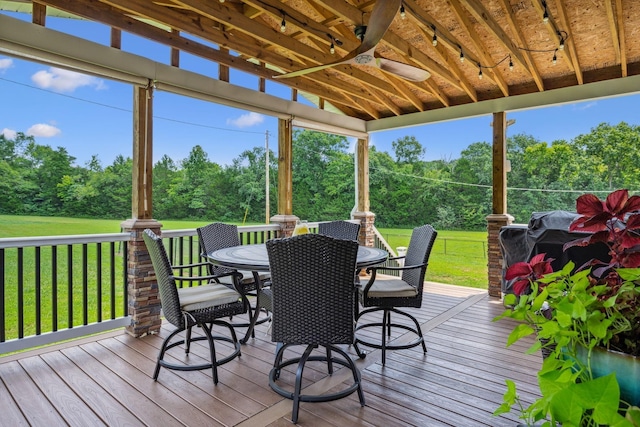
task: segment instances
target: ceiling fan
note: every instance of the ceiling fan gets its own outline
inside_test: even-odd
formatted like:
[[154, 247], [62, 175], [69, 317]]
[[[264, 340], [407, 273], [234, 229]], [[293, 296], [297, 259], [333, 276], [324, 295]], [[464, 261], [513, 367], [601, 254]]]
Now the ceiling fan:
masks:
[[374, 56], [374, 51], [391, 24], [403, 0], [378, 0], [372, 11], [368, 26], [358, 26], [355, 30], [356, 34], [362, 41], [359, 47], [342, 58], [331, 63], [274, 76], [274, 78], [286, 78], [299, 76], [342, 64], [356, 64], [372, 66], [410, 81], [423, 81], [430, 77], [430, 73], [425, 70], [403, 63]]

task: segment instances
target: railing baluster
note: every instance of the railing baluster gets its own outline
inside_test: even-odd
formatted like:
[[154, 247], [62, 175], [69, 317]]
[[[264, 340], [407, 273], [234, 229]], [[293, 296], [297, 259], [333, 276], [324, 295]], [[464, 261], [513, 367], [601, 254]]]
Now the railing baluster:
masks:
[[[128, 316], [128, 270], [127, 272], [128, 264], [128, 255], [124, 255], [123, 258], [123, 266], [122, 270], [123, 274], [123, 316]], [[128, 254], [128, 245], [128, 241], [125, 241], [123, 245], [124, 249], [124, 254]]]
[[35, 334], [40, 336], [41, 332], [41, 249], [38, 245], [35, 249], [35, 308], [36, 312], [35, 327]]
[[[110, 248], [110, 301], [111, 319], [116, 319], [116, 286], [115, 263], [115, 243], [111, 241]], [[127, 280], [126, 273], [126, 262], [127, 256], [122, 256], [125, 261], [125, 268], [123, 268], [125, 275], [125, 279], [123, 282], [125, 286], [125, 301], [127, 300], [126, 295]], [[125, 254], [127, 253], [125, 247]], [[127, 313], [125, 310], [125, 316]]]
[[18, 271], [17, 284], [18, 322], [18, 338], [24, 338], [24, 303], [23, 292], [24, 288], [23, 283], [24, 279], [23, 268], [24, 264], [23, 253], [23, 248], [18, 248]]
[[88, 248], [87, 244], [83, 244], [82, 247], [82, 297], [83, 305], [82, 309], [83, 321], [83, 325], [88, 325], [88, 267], [87, 269], [88, 261]]
[[73, 246], [69, 244], [67, 247], [67, 306], [68, 311], [67, 328], [73, 328]]
[[52, 331], [58, 331], [58, 292], [57, 267], [57, 246], [53, 245], [51, 248], [52, 250]]
[[102, 319], [102, 244], [98, 241], [96, 251], [97, 263], [96, 267], [97, 271], [96, 280], [96, 286], [97, 290], [96, 299], [97, 312], [96, 314], [97, 318], [96, 321], [101, 323]]

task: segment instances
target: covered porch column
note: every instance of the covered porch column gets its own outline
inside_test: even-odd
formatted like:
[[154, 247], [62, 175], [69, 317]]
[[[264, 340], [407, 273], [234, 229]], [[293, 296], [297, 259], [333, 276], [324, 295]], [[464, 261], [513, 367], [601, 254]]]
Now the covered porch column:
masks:
[[356, 153], [356, 209], [352, 215], [354, 219], [360, 220], [361, 226], [359, 236], [359, 243], [366, 246], [374, 247], [374, 233], [373, 229], [375, 217], [374, 213], [369, 211], [370, 207], [369, 186], [369, 161], [368, 138], [360, 138], [357, 140]]
[[152, 218], [152, 169], [153, 165], [152, 148], [152, 124], [153, 86], [151, 82], [145, 87], [134, 86], [133, 107], [134, 112], [133, 125], [132, 217], [121, 224], [123, 231], [132, 234], [128, 243], [127, 286], [128, 294], [128, 312], [130, 319], [130, 324], [126, 328], [127, 332], [136, 337], [159, 332], [162, 320], [160, 316], [161, 308], [155, 275], [149, 254], [142, 237], [143, 230], [149, 228], [157, 234], [161, 232], [161, 224]]
[[292, 213], [292, 197], [293, 193], [292, 188], [292, 141], [293, 137], [292, 132], [292, 123], [291, 119], [278, 119], [278, 209], [278, 213], [269, 219], [272, 223], [276, 223], [280, 225], [280, 237], [288, 237], [292, 235], [296, 222], [299, 218]]
[[506, 144], [506, 133], [507, 125], [505, 112], [498, 112], [493, 114], [493, 167], [492, 180], [493, 184], [492, 203], [492, 214], [487, 217], [488, 239], [488, 292], [491, 297], [501, 297], [501, 289], [503, 260], [499, 243], [499, 234], [501, 227], [512, 224], [514, 218], [507, 213]]

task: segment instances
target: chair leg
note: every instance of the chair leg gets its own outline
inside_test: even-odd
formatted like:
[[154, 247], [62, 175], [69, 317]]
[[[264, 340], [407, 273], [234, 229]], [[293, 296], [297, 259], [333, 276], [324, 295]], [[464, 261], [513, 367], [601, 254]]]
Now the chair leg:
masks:
[[189, 354], [190, 350], [191, 337], [192, 327], [188, 327], [186, 330], [185, 345], [185, 354]]
[[386, 361], [386, 339], [387, 337], [385, 333], [388, 327], [390, 337], [390, 321], [389, 323], [390, 316], [387, 310], [383, 310], [383, 316], [381, 340], [381, 359], [383, 367]]
[[331, 375], [333, 374], [333, 366], [331, 353], [331, 349], [328, 345], [326, 348], [327, 365], [328, 369], [328, 374]]
[[301, 391], [302, 377], [305, 364], [310, 355], [312, 351], [317, 345], [308, 345], [305, 351], [300, 359], [296, 372], [296, 376], [295, 385], [293, 396], [292, 423], [297, 423], [299, 410], [300, 397]]
[[155, 369], [153, 376], [154, 381], [158, 381], [157, 380], [161, 366], [161, 363], [164, 357], [164, 355], [172, 338], [179, 333], [183, 331], [183, 329], [177, 329], [171, 333], [164, 341], [159, 352]]
[[212, 369], [213, 381], [217, 386], [218, 381], [217, 362], [215, 349], [215, 345], [211, 330], [212, 324], [210, 329], [206, 324], [204, 325], [200, 325], [206, 335], [210, 350], [210, 354]]

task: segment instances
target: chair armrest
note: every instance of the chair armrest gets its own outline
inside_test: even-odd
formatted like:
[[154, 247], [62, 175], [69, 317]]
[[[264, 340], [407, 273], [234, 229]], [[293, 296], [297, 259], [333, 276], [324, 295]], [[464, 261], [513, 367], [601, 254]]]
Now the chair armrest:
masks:
[[420, 269], [427, 266], [429, 262], [427, 262], [416, 265], [412, 265], [400, 267], [376, 266], [368, 267], [365, 271], [371, 275], [369, 279], [363, 290], [363, 293], [366, 299], [369, 290], [375, 281], [376, 274], [378, 269], [400, 271], [407, 270]]
[[207, 266], [208, 268], [209, 263], [205, 262], [202, 262], [198, 263], [189, 264], [177, 265], [172, 265], [172, 269], [175, 270], [191, 269], [196, 267]]

